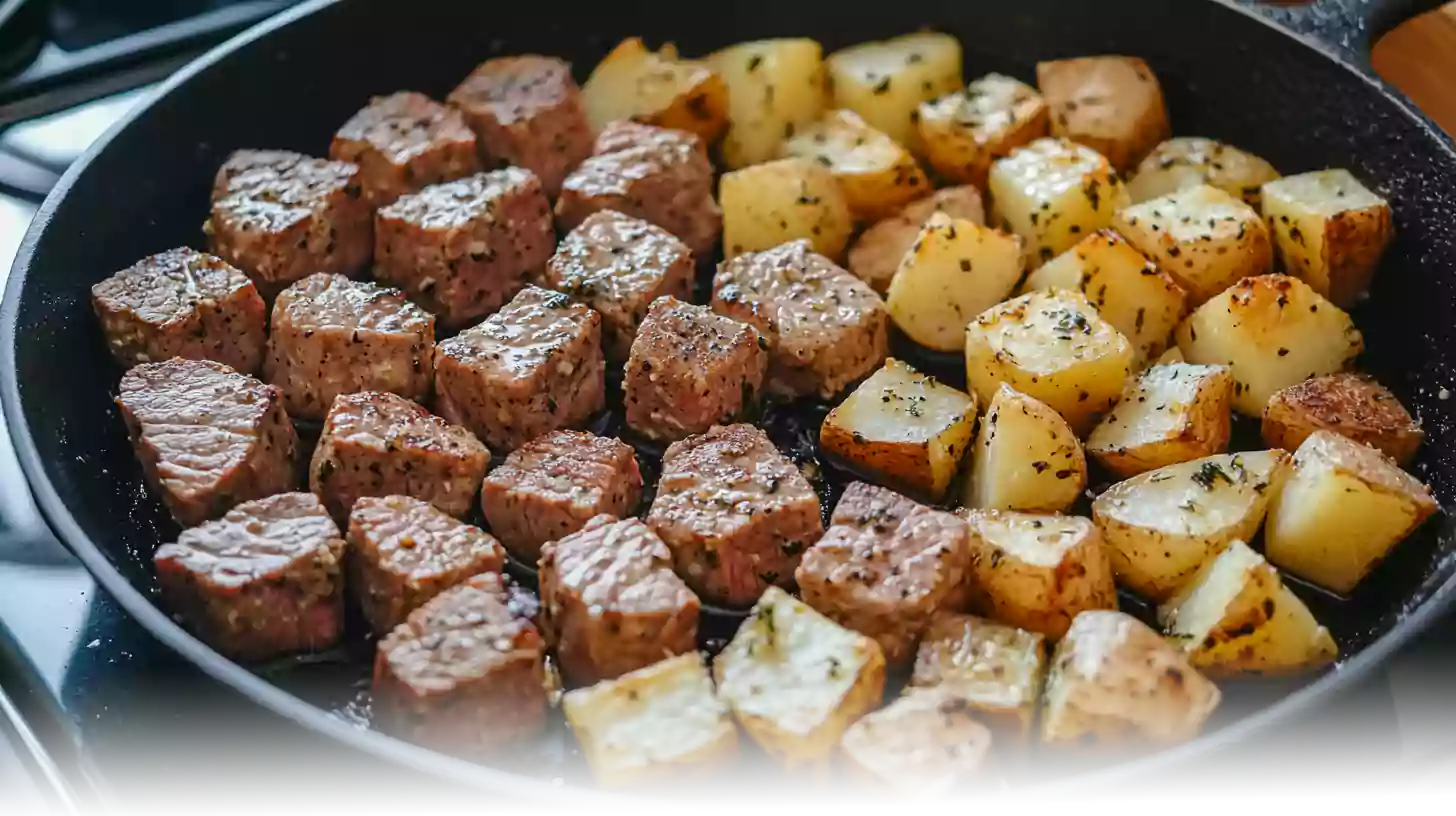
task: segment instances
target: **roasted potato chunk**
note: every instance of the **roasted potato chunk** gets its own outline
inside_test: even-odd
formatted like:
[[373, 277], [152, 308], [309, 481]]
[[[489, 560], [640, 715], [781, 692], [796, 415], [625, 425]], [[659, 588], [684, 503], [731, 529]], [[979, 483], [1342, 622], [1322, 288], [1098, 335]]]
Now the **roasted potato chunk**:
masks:
[[1245, 277], [1264, 274], [1272, 268], [1272, 250], [1268, 234], [1257, 212], [1244, 202], [1215, 187], [1203, 185], [1125, 208], [1116, 214], [1112, 226], [1135, 247], [1176, 279], [1188, 293], [1190, 306], [1201, 304]]
[[784, 156], [811, 159], [828, 168], [840, 186], [854, 216], [864, 220], [878, 219], [893, 213], [907, 203], [924, 195], [931, 188], [928, 179], [908, 150], [885, 134], [871, 127], [854, 111], [842, 109], [831, 111], [818, 120], [803, 126], [780, 149]]
[[990, 224], [1019, 234], [1025, 241], [1029, 267], [1036, 268], [1077, 244], [1083, 236], [1110, 225], [1115, 212], [1128, 204], [1127, 192], [1105, 157], [1091, 149], [1066, 140], [1046, 138], [1036, 140], [994, 163], [989, 174], [988, 187], [993, 205]]
[[727, 702], [743, 729], [775, 759], [790, 769], [821, 764], [831, 756], [848, 726], [880, 704], [884, 688], [884, 657], [876, 641], [840, 626], [776, 587], [769, 587], [713, 664], [720, 698]]
[[760, 251], [799, 239], [809, 239], [815, 251], [833, 259], [840, 258], [853, 228], [853, 220], [843, 193], [831, 173], [817, 162], [801, 158], [790, 158], [764, 163], [723, 174], [719, 183], [719, 200], [723, 213], [723, 243], [726, 256], [730, 258], [745, 252]]
[[1105, 538], [1113, 568], [1120, 582], [1155, 602], [1165, 601], [1207, 562], [1235, 540], [1251, 540], [1263, 520], [1271, 497], [1277, 492], [1288, 471], [1288, 454], [1280, 449], [1211, 456], [1150, 471], [1114, 485], [1093, 500], [1092, 513]]
[[1346, 170], [1327, 170], [1291, 176], [1264, 184], [1263, 191], [1263, 210], [1285, 271], [1306, 281], [1312, 288], [1343, 308], [1350, 308], [1366, 290], [1394, 233], [1390, 206], [1385, 199], [1371, 191]]
[[1364, 349], [1363, 337], [1348, 315], [1298, 279], [1283, 275], [1263, 275], [1242, 280], [1195, 311], [1180, 326], [1174, 336], [1189, 363], [1229, 365], [1234, 379], [1234, 409], [1249, 416], [1260, 416], [1274, 393], [1311, 377], [1333, 373], [1346, 368]]
[[910, 338], [921, 345], [941, 351], [955, 351], [963, 345], [966, 325], [983, 311], [1001, 302], [1013, 291], [1022, 274], [1022, 247], [1020, 238], [937, 212], [930, 218], [903, 259], [889, 287], [886, 303], [893, 322]]
[[1352, 372], [1340, 372], [1303, 381], [1276, 392], [1264, 409], [1262, 420], [1262, 436], [1267, 445], [1294, 451], [1312, 434], [1319, 430], [1328, 430], [1378, 449], [1404, 467], [1413, 459], [1424, 439], [1424, 432], [1394, 394], [1370, 377]]
[[1005, 736], [1012, 745], [1024, 744], [1030, 734], [1040, 696], [1046, 668], [1047, 649], [1044, 635], [970, 615], [942, 613], [932, 623], [921, 640], [910, 684], [919, 688], [937, 688], [962, 700], [1000, 737]]
[[1141, 374], [1118, 404], [1099, 424], [1088, 437], [1086, 451], [1106, 469], [1121, 477], [1130, 477], [1151, 470], [1224, 452], [1227, 448], [1231, 431], [1232, 375], [1227, 367], [1175, 364], [1153, 366]]
[[847, 768], [856, 775], [890, 786], [899, 793], [924, 796], [946, 793], [962, 782], [980, 772], [992, 745], [992, 733], [974, 717], [975, 711], [959, 697], [936, 690], [911, 690], [882, 709], [866, 715], [847, 730], [841, 742], [841, 749]]
[[665, 55], [648, 50], [639, 38], [631, 37], [622, 41], [596, 66], [582, 88], [582, 100], [589, 124], [597, 132], [613, 121], [628, 120], [693, 132], [708, 142], [715, 141], [727, 126], [728, 106], [727, 88], [722, 78], [703, 63], [677, 61], [674, 48]]
[[1196, 137], [1178, 137], [1163, 142], [1139, 163], [1127, 185], [1133, 204], [1140, 203], [1203, 185], [1210, 185], [1241, 199], [1257, 210], [1261, 205], [1261, 188], [1264, 183], [1280, 178], [1280, 174], [1266, 161], [1259, 157], [1215, 140]]
[[823, 112], [827, 98], [822, 47], [817, 41], [805, 38], [782, 38], [741, 43], [716, 51], [702, 61], [722, 78], [728, 90], [728, 126], [721, 144], [722, 159], [728, 169], [737, 169], [768, 161], [778, 156], [783, 142], [801, 127], [817, 120]]
[[875, 223], [862, 233], [848, 252], [847, 265], [849, 271], [882, 293], [886, 292], [904, 257], [911, 249], [923, 227], [934, 214], [943, 213], [952, 218], [984, 225], [985, 217], [981, 193], [973, 186], [957, 186], [942, 189], [906, 205], [897, 213]]
[[1077, 436], [1060, 414], [1042, 402], [1021, 393], [1002, 383], [987, 410], [971, 453], [971, 465], [963, 497], [963, 505], [972, 508], [1054, 513], [1067, 510], [1086, 487], [1087, 474], [1084, 454]]
[[1155, 75], [1143, 59], [1124, 56], [1093, 56], [1042, 62], [1037, 64], [1037, 83], [1050, 109], [1052, 134], [1088, 146], [1107, 157], [1118, 171], [1124, 171], [1134, 167], [1161, 142], [1168, 138], [1171, 132], [1161, 88]]
[[1170, 640], [1186, 654], [1192, 664], [1210, 676], [1249, 674], [1286, 674], [1319, 668], [1335, 659], [1339, 650], [1327, 629], [1318, 623], [1303, 602], [1284, 586], [1278, 572], [1242, 541], [1235, 541], [1216, 558], [1207, 564], [1178, 594], [1157, 611]]
[[1079, 615], [1052, 657], [1041, 724], [1043, 741], [1053, 744], [1094, 741], [1112, 745], [1131, 739], [1167, 745], [1192, 740], [1222, 699], [1217, 687], [1190, 665], [1182, 653], [1150, 627], [1125, 613], [1114, 611], [1089, 611]]
[[967, 88], [921, 104], [918, 109], [919, 147], [928, 162], [941, 177], [960, 183], [985, 187], [991, 164], [1016, 148], [1049, 134], [1049, 120], [1046, 103], [1035, 89], [1013, 78], [993, 73], [972, 81]]
[[826, 60], [833, 107], [853, 110], [873, 127], [901, 144], [912, 145], [916, 134], [914, 118], [920, 104], [963, 87], [961, 45], [952, 35], [933, 32], [920, 32], [882, 41], [860, 44], [833, 53]]
[[975, 398], [921, 373], [901, 361], [891, 358], [827, 415], [820, 430], [820, 443], [825, 451], [839, 457], [857, 469], [873, 474], [910, 493], [935, 500], [944, 493], [970, 445], [977, 407]]
[[1334, 432], [1321, 430], [1309, 436], [1294, 454], [1292, 472], [1273, 500], [1265, 533], [1265, 555], [1275, 565], [1313, 583], [1339, 593], [1349, 593], [1389, 551], [1440, 508], [1426, 487], [1374, 448], [1346, 438]]

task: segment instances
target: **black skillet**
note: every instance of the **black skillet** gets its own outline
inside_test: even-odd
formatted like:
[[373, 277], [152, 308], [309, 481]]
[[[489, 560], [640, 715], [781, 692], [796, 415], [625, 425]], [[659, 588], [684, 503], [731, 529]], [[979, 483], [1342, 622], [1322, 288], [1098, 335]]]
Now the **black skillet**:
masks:
[[[1369, 301], [1356, 311], [1370, 347], [1362, 363], [1393, 388], [1423, 420], [1429, 437], [1416, 469], [1448, 508], [1456, 501], [1456, 416], [1448, 391], [1456, 348], [1456, 153], [1449, 139], [1369, 73], [1367, 55], [1373, 37], [1438, 0], [1325, 0], [1310, 7], [1244, 10], [1225, 0], [919, 0], [852, 12], [842, 4], [747, 0], [691, 10], [667, 0], [602, 3], [571, 13], [550, 4], [501, 4], [419, 0], [406, 4], [352, 0], [308, 3], [245, 34], [177, 75], [75, 164], [40, 210], [15, 263], [3, 304], [3, 404], [15, 444], [41, 510], [58, 535], [130, 614], [191, 662], [265, 706], [336, 739], [396, 761], [503, 792], [532, 796], [574, 794], [531, 777], [453, 760], [359, 727], [328, 711], [350, 693], [346, 686], [315, 696], [319, 678], [306, 666], [253, 673], [220, 657], [183, 631], [157, 607], [149, 555], [176, 530], [146, 493], [110, 397], [118, 377], [87, 304], [89, 285], [142, 256], [181, 244], [199, 244], [212, 173], [231, 149], [270, 146], [323, 155], [331, 132], [372, 94], [408, 88], [442, 96], [479, 61], [500, 53], [539, 52], [571, 59], [582, 76], [618, 39], [633, 34], [695, 54], [736, 41], [782, 35], [813, 35], [830, 49], [928, 26], [956, 34], [964, 45], [967, 77], [994, 70], [1030, 79], [1039, 58], [1122, 52], [1147, 58], [1163, 81], [1176, 134], [1214, 136], [1262, 155], [1287, 173], [1336, 165], [1349, 168], [1393, 201], [1398, 235]], [[1347, 657], [1339, 669], [1295, 684], [1245, 684], [1234, 690], [1216, 727], [1196, 743], [1128, 767], [1131, 771], [1212, 751], [1286, 722], [1367, 676], [1446, 609], [1456, 593], [1452, 524], [1442, 516], [1404, 544], [1347, 600], [1303, 592], [1337, 636]]]

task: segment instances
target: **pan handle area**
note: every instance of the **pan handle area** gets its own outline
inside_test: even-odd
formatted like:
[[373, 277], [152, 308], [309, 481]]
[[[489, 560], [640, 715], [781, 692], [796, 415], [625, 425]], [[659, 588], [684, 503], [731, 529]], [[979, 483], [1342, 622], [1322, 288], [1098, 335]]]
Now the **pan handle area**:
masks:
[[1351, 65], [1373, 75], [1371, 53], [1374, 45], [1382, 35], [1421, 14], [1438, 9], [1450, 0], [1236, 0], [1237, 4], [1262, 16], [1293, 33], [1315, 41], [1335, 53]]

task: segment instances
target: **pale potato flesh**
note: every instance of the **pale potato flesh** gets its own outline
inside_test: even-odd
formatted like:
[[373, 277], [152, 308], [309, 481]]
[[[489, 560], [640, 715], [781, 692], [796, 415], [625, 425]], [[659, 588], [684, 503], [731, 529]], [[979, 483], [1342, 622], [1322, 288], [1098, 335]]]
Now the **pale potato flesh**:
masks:
[[778, 157], [781, 145], [801, 127], [817, 120], [824, 110], [827, 100], [822, 48], [818, 42], [805, 38], [782, 38], [739, 43], [710, 54], [703, 61], [724, 80], [728, 91], [728, 126], [721, 145], [723, 163], [731, 170], [765, 162]]
[[1139, 203], [1203, 185], [1211, 185], [1243, 200], [1257, 210], [1261, 207], [1261, 185], [1281, 177], [1275, 168], [1260, 157], [1215, 140], [1197, 137], [1177, 137], [1163, 142], [1141, 161], [1127, 184], [1133, 204]]
[[920, 149], [928, 162], [940, 176], [961, 183], [985, 186], [991, 164], [1014, 149], [1048, 134], [1047, 105], [1035, 89], [1013, 78], [992, 73], [973, 81], [966, 88], [920, 104], [917, 123]]
[[719, 184], [719, 202], [723, 212], [723, 243], [725, 256], [730, 258], [746, 252], [761, 251], [799, 239], [809, 240], [815, 251], [832, 259], [840, 259], [853, 227], [853, 220], [843, 193], [829, 170], [811, 159], [789, 158], [756, 165], [722, 174]]
[[597, 65], [582, 88], [582, 103], [589, 123], [594, 131], [601, 131], [610, 121], [629, 120], [694, 132], [708, 142], [715, 141], [727, 126], [728, 104], [727, 88], [721, 77], [705, 64], [673, 60], [674, 48], [665, 55], [648, 50], [638, 37], [625, 39]]
[[1227, 448], [1231, 431], [1232, 377], [1227, 367], [1175, 363], [1153, 366], [1141, 374], [1115, 408], [1104, 417], [1088, 438], [1086, 451], [1108, 470], [1122, 477], [1130, 477], [1151, 470], [1224, 452]]
[[908, 150], [885, 134], [871, 127], [857, 114], [849, 110], [832, 110], [816, 121], [803, 126], [781, 146], [781, 155], [811, 159], [828, 168], [838, 182], [855, 217], [864, 220], [874, 220], [891, 214], [909, 202], [922, 196], [931, 189], [930, 182]]
[[907, 204], [899, 212], [873, 224], [858, 237], [847, 255], [847, 269], [880, 293], [886, 292], [904, 257], [911, 249], [925, 223], [936, 213], [943, 213], [954, 219], [969, 221], [979, 225], [985, 225], [985, 213], [980, 191], [974, 186], [963, 185], [940, 189], [930, 195]]
[[1346, 170], [1328, 170], [1291, 176], [1264, 185], [1264, 212], [1285, 271], [1306, 281], [1313, 289], [1343, 308], [1349, 308], [1365, 293], [1394, 234], [1390, 205], [1385, 199], [1371, 191]]
[[901, 794], [920, 796], [943, 794], [981, 771], [992, 746], [992, 732], [975, 718], [975, 712], [956, 696], [933, 689], [913, 689], [878, 711], [868, 714], [849, 728], [842, 740], [840, 748], [849, 771], [889, 786]]
[[1012, 744], [1023, 742], [1030, 733], [1040, 696], [1046, 669], [1047, 645], [1043, 635], [968, 614], [940, 613], [921, 638], [910, 683], [912, 687], [940, 689], [962, 700], [1002, 737]]
[[1022, 248], [1019, 238], [938, 212], [929, 219], [901, 263], [889, 287], [886, 304], [896, 326], [918, 344], [941, 351], [955, 351], [963, 345], [966, 325], [983, 311], [1001, 302], [1011, 293], [1022, 275]]
[[1127, 192], [1106, 158], [1092, 149], [1063, 139], [1043, 138], [1017, 149], [993, 164], [988, 179], [988, 187], [993, 203], [991, 223], [1019, 235], [1025, 240], [1029, 266], [1034, 269], [1074, 246], [1086, 235], [1109, 226], [1115, 213], [1128, 203]]
[[971, 467], [962, 504], [970, 508], [1052, 513], [1065, 511], [1079, 498], [1086, 484], [1086, 463], [1081, 444], [1072, 429], [1058, 413], [1043, 403], [1002, 384], [986, 412], [971, 453]]
[[1041, 62], [1037, 64], [1037, 83], [1049, 106], [1052, 134], [1089, 146], [1106, 156], [1119, 171], [1131, 169], [1158, 144], [1170, 136], [1170, 127], [1161, 89], [1156, 77], [1145, 61], [1137, 57], [1106, 55]]
[[1215, 187], [1203, 185], [1125, 208], [1116, 214], [1112, 226], [1136, 248], [1178, 281], [1189, 294], [1189, 306], [1195, 306], [1215, 296], [1241, 279], [1270, 272], [1273, 256], [1269, 236], [1257, 212], [1241, 200]]
[[882, 41], [859, 44], [833, 53], [826, 59], [833, 107], [853, 110], [873, 127], [903, 145], [913, 146], [916, 135], [914, 116], [920, 104], [963, 87], [961, 45], [952, 35], [933, 32], [919, 32]]

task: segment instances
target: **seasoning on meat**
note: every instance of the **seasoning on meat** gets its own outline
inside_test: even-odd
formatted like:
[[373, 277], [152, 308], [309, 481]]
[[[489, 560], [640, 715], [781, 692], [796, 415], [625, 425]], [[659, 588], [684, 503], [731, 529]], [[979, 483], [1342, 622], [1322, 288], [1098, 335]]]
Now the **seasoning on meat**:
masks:
[[431, 414], [416, 403], [388, 392], [363, 392], [338, 396], [328, 415], [310, 465], [309, 488], [321, 498], [333, 517], [343, 523], [359, 497], [401, 495], [427, 501], [450, 516], [462, 517], [469, 511], [489, 461], [489, 451], [472, 433]]
[[619, 441], [579, 431], [559, 430], [542, 435], [514, 451], [486, 477], [482, 490], [482, 507], [489, 527], [515, 557], [533, 566], [539, 558], [541, 545], [574, 533], [601, 513], [623, 518], [633, 513], [640, 499], [643, 480], [633, 448]]
[[529, 285], [504, 308], [480, 324], [439, 344], [435, 356], [437, 405], [444, 418], [467, 427], [498, 451], [510, 451], [551, 430], [582, 426], [605, 405], [605, 368], [601, 348], [601, 318], [597, 313], [561, 294]]
[[817, 494], [797, 467], [776, 449], [763, 431], [750, 425], [720, 426], [668, 446], [664, 458], [657, 494], [646, 520], [672, 551], [678, 574], [705, 600], [735, 606], [750, 606], [769, 585], [790, 586], [803, 551], [824, 533]]
[[215, 360], [246, 374], [258, 370], [266, 338], [267, 308], [251, 280], [239, 270], [216, 257], [180, 247], [143, 259], [91, 287], [92, 304], [114, 358], [124, 367], [178, 357]]
[[397, 290], [326, 273], [307, 277], [281, 293], [273, 307], [267, 358], [264, 362], [264, 379], [282, 388], [288, 413], [295, 418], [323, 419], [337, 395], [362, 391], [388, 391], [417, 401], [429, 396], [433, 375], [434, 317], [409, 301]]
[[538, 631], [514, 604], [501, 575], [486, 572], [432, 598], [378, 644], [373, 676], [374, 724], [385, 731], [440, 750], [473, 758], [485, 758], [511, 744], [535, 735], [545, 728], [548, 707], [543, 642]]
[[379, 211], [376, 223], [376, 278], [400, 288], [450, 327], [462, 327], [497, 310], [544, 268], [553, 251], [555, 238], [548, 200], [535, 174], [520, 168], [507, 168], [425, 188], [417, 194], [407, 195]]
[[150, 488], [158, 494], [179, 523], [189, 527], [220, 516], [237, 504], [289, 490], [295, 485], [296, 433], [285, 412], [280, 390], [216, 362], [178, 359], [138, 365], [123, 375], [116, 400]]
[[546, 268], [543, 282], [602, 314], [604, 348], [608, 360], [623, 361], [629, 356], [631, 345], [652, 301], [667, 294], [686, 301], [690, 296], [695, 264], [688, 247], [667, 231], [648, 222], [610, 210], [593, 213], [562, 240]]
[[669, 295], [653, 301], [633, 343], [624, 378], [625, 419], [631, 428], [649, 438], [671, 441], [708, 430], [712, 425], [736, 420], [756, 405], [767, 367], [766, 343], [752, 326], [712, 313], [708, 308], [684, 303]]
[[640, 520], [601, 515], [588, 522], [581, 530], [544, 546], [540, 561], [542, 628], [548, 642], [554, 647], [565, 678], [570, 684], [585, 685], [612, 678], [695, 649], [700, 604], [697, 597], [672, 570], [672, 556], [662, 540]]
[[476, 136], [467, 126], [461, 113], [416, 92], [399, 92], [387, 96], [375, 97], [340, 128], [334, 136], [330, 150], [331, 158], [357, 164], [361, 169], [361, 179], [366, 198], [376, 208], [391, 204], [401, 196], [418, 191], [427, 186], [462, 178], [480, 171]]
[[335, 524], [313, 494], [285, 493], [237, 505], [222, 518], [184, 531], [175, 543], [164, 544], [153, 557], [164, 602], [197, 636], [224, 655], [243, 661], [259, 661], [293, 653], [324, 650], [337, 643], [343, 628], [343, 581], [341, 560], [346, 546]]
[[383, 635], [405, 621], [407, 615], [435, 596], [477, 574], [501, 571], [505, 555], [495, 539], [480, 529], [449, 516], [428, 503], [406, 496], [395, 495], [383, 497], [364, 497], [355, 502], [349, 518], [348, 535], [349, 553], [347, 562], [350, 586], [359, 599], [365, 618], [377, 634]]

